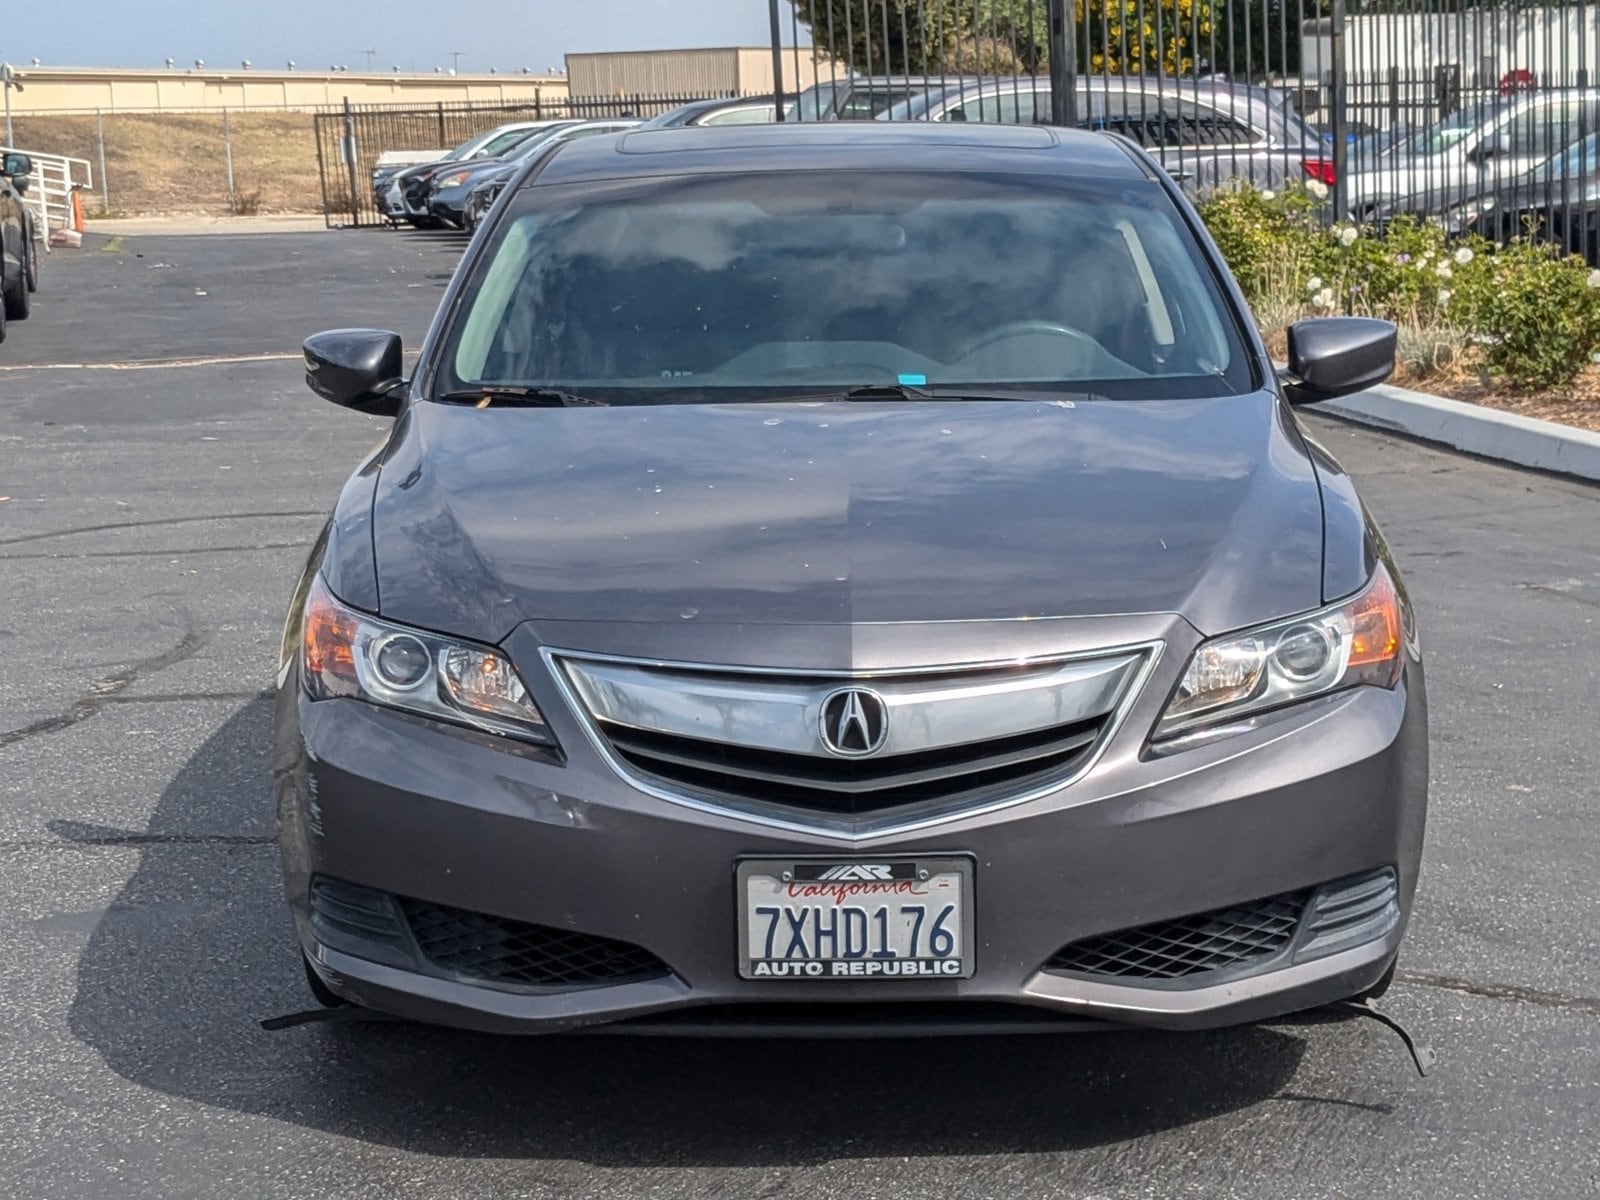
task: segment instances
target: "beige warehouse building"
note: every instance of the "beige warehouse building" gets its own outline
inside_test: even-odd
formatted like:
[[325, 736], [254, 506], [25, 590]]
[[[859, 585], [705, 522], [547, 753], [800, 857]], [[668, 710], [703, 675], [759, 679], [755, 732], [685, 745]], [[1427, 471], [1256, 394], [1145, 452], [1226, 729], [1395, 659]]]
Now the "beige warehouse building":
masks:
[[14, 114], [115, 112], [190, 112], [212, 110], [302, 110], [349, 101], [358, 104], [430, 105], [441, 102], [508, 104], [564, 99], [568, 95], [566, 76], [559, 74], [499, 74], [469, 75], [228, 69], [127, 69], [48, 67], [16, 67], [22, 87], [10, 95]]
[[[748, 95], [769, 94], [775, 89], [771, 47], [763, 46], [565, 54], [566, 74], [571, 96], [665, 95], [676, 96]], [[847, 67], [833, 67], [825, 57], [819, 65], [809, 49], [786, 49], [782, 57], [783, 89], [789, 93], [811, 86], [819, 78], [847, 74]]]

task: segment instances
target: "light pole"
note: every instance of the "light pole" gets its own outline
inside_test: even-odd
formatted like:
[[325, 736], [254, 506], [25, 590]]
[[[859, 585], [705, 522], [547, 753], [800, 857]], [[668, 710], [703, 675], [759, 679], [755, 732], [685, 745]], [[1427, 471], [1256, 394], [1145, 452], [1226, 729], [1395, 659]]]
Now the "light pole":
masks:
[[16, 72], [9, 63], [0, 63], [0, 90], [4, 90], [5, 132], [5, 142], [7, 146], [14, 146], [14, 136], [12, 124], [12, 115], [11, 94], [12, 90], [23, 91], [23, 86], [16, 76]]
[[366, 49], [361, 51], [367, 58], [367, 69], [369, 73], [372, 71], [375, 57], [377, 53], [377, 49]]
[[452, 73], [458, 73], [459, 60], [463, 55], [463, 51], [457, 50], [451, 52], [452, 56]]

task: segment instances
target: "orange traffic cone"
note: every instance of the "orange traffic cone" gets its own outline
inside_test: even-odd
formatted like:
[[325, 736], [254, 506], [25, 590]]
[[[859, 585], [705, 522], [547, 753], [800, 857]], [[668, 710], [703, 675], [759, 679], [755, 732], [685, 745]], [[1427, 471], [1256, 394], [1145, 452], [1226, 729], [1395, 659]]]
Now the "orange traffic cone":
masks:
[[72, 228], [80, 234], [86, 231], [82, 204], [79, 189], [74, 188], [71, 193], [72, 219]]

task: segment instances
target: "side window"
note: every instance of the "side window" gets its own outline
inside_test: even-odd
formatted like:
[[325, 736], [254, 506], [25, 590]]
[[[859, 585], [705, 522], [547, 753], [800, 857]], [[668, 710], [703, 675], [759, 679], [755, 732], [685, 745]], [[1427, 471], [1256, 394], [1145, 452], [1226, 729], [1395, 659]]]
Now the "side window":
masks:
[[759, 107], [735, 109], [715, 114], [701, 123], [708, 126], [735, 125], [758, 123], [770, 123], [774, 121], [774, 109], [770, 104]]
[[1509, 139], [1511, 152], [1518, 156], [1548, 157], [1577, 141], [1596, 128], [1594, 106], [1581, 101], [1559, 101], [1528, 108], [1514, 117], [1501, 134]]
[[1260, 139], [1250, 127], [1232, 116], [1208, 105], [1164, 98], [1162, 105], [1165, 144], [1187, 147], [1251, 145]]
[[1079, 126], [1095, 130], [1104, 130], [1125, 136], [1147, 148], [1160, 145], [1160, 112], [1154, 96], [1118, 91], [1096, 91], [1091, 87], [1087, 95], [1079, 96]]
[[937, 118], [942, 121], [975, 122], [1002, 124], [1031, 124], [1048, 123], [1051, 115], [1051, 96], [1048, 88], [1033, 90], [1021, 90], [970, 97], [946, 110]]
[[1237, 118], [1207, 104], [1184, 100], [1155, 91], [1097, 92], [1091, 89], [1087, 96], [1080, 99], [1080, 124], [1092, 129], [1105, 129], [1128, 137], [1149, 149], [1252, 145], [1262, 140], [1262, 135]]
[[837, 113], [837, 120], [871, 120], [895, 105], [909, 99], [913, 93], [902, 88], [896, 89], [880, 86], [874, 87], [869, 84], [850, 92]]

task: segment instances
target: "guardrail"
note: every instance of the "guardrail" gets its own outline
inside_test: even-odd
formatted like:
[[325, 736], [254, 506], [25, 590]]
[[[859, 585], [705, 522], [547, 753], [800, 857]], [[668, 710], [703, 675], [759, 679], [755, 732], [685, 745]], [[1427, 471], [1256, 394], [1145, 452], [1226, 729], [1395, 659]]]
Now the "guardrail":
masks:
[[28, 155], [33, 162], [33, 170], [29, 177], [29, 186], [23, 198], [35, 215], [35, 238], [49, 248], [49, 235], [54, 230], [73, 225], [72, 194], [75, 189], [90, 191], [93, 186], [92, 167], [88, 160], [36, 152], [19, 148], [0, 147], [0, 152], [14, 150]]

